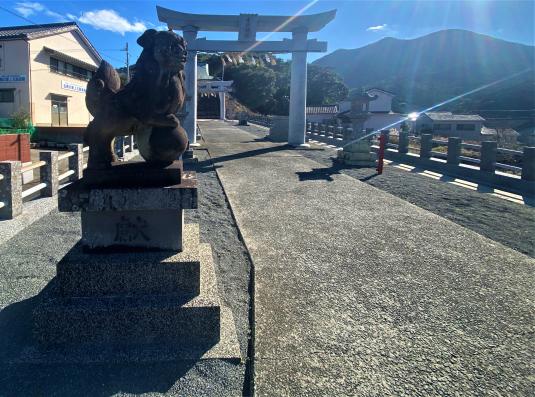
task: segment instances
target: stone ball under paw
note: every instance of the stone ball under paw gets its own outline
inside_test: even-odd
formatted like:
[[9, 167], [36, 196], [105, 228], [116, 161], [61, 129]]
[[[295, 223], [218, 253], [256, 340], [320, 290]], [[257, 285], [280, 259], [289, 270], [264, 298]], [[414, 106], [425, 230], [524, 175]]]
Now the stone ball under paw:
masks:
[[188, 140], [185, 130], [180, 126], [175, 127], [154, 127], [146, 129], [136, 135], [138, 147], [141, 155], [147, 162], [154, 163], [162, 163], [162, 165], [167, 165], [178, 159], [180, 155], [184, 153], [187, 148]]

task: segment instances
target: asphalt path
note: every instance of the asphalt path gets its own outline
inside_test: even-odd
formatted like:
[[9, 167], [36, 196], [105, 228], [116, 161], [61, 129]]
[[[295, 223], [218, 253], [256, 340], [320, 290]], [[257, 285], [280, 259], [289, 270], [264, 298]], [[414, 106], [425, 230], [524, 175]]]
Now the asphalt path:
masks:
[[312, 160], [281, 144], [270, 143], [227, 122], [209, 121], [201, 123], [204, 139], [254, 265], [254, 384], [258, 396], [285, 395], [423, 395], [510, 395], [525, 396], [534, 394], [535, 260], [527, 256], [400, 198], [342, 173], [332, 173], [328, 166]]

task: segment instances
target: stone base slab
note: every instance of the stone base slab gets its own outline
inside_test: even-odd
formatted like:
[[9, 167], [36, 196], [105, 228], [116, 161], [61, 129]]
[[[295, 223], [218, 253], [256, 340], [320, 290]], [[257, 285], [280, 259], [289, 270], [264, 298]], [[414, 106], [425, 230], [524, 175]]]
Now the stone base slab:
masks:
[[127, 211], [196, 209], [198, 204], [197, 197], [197, 180], [195, 172], [188, 171], [183, 173], [180, 184], [171, 186], [157, 187], [104, 188], [87, 186], [83, 178], [60, 190], [58, 204], [59, 211], [66, 212], [89, 211]]
[[[130, 346], [137, 350], [146, 347], [150, 350], [164, 344], [178, 351], [188, 349], [206, 351], [219, 342], [221, 337], [221, 306], [217, 289], [215, 272], [210, 245], [201, 243], [199, 252], [201, 264], [200, 295], [194, 297], [172, 294], [164, 295], [88, 297], [63, 297], [58, 293], [57, 284], [46, 293], [42, 302], [34, 312], [34, 334], [41, 347], [45, 349], [84, 348], [92, 347], [96, 349], [114, 347], [126, 349]], [[235, 328], [229, 332], [235, 341]]]
[[82, 235], [82, 245], [89, 249], [120, 249], [128, 247], [182, 251], [183, 247], [182, 241], [183, 229], [183, 210], [142, 210], [140, 211], [82, 211], [81, 215]]
[[84, 182], [87, 186], [104, 187], [157, 187], [177, 185], [181, 183], [181, 177], [183, 173], [183, 168], [181, 160], [176, 160], [172, 164], [166, 165], [162, 165], [140, 161], [116, 162], [112, 163], [111, 167], [104, 169], [86, 169], [83, 173], [83, 178]]
[[107, 344], [95, 346], [91, 345], [71, 345], [66, 348], [45, 349], [41, 347], [29, 346], [17, 357], [11, 362], [21, 364], [66, 364], [127, 363], [175, 362], [185, 360], [193, 360], [222, 359], [237, 364], [243, 361], [237, 337], [234, 320], [231, 310], [223, 305], [220, 309], [220, 341], [215, 344], [175, 345], [177, 344], [160, 343], [124, 346]]
[[176, 296], [155, 296], [133, 297], [77, 298], [52, 299], [34, 312], [35, 335], [39, 344], [45, 347], [64, 346], [86, 344], [140, 345], [165, 343], [185, 346], [190, 345], [212, 345], [218, 342], [220, 337], [220, 308], [217, 301], [201, 296], [188, 301], [184, 297]]
[[174, 293], [194, 296], [200, 294], [200, 265], [199, 240], [199, 227], [195, 224], [189, 224], [184, 226], [183, 252], [157, 251], [130, 253], [86, 253], [79, 243], [57, 264], [57, 275], [58, 291], [60, 295], [74, 297], [116, 295], [144, 295]]

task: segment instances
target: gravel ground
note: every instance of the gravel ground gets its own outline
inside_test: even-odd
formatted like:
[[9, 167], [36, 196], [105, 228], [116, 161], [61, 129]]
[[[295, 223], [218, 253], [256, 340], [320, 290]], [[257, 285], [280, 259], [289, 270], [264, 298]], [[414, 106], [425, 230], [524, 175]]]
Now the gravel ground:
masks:
[[[297, 150], [300, 154], [329, 168], [321, 168], [302, 178], [321, 179], [329, 179], [332, 174], [343, 173], [360, 180], [476, 232], [484, 236], [530, 256], [535, 258], [535, 208], [510, 202], [490, 195], [484, 194], [436, 180], [413, 173], [386, 166], [382, 175], [377, 175], [374, 168], [346, 168], [332, 161], [335, 156], [335, 149], [317, 145], [311, 147], [318, 150]], [[267, 129], [254, 125], [239, 127], [260, 137], [266, 136]]]
[[[239, 366], [222, 360], [206, 360], [198, 362], [173, 362], [141, 364], [36, 365], [13, 363], [25, 347], [33, 343], [31, 333], [31, 314], [39, 299], [37, 295], [48, 283], [54, 275], [56, 264], [79, 239], [80, 219], [78, 214], [69, 214], [53, 211], [0, 246], [0, 396], [128, 396], [132, 395], [155, 396], [237, 396], [249, 394], [249, 360]], [[220, 293], [225, 304], [230, 307], [233, 313], [243, 357], [247, 358], [249, 325], [249, 277], [251, 266], [246, 249], [240, 239], [223, 191], [205, 151], [198, 151], [199, 165], [192, 167], [199, 170], [199, 210], [186, 211], [186, 221], [200, 223], [201, 241], [212, 245]]]

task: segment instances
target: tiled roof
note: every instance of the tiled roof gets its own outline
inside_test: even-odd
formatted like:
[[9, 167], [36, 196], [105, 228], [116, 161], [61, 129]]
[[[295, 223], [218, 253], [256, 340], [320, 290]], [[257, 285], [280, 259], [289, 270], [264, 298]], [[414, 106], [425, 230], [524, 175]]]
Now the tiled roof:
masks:
[[434, 121], [485, 121], [484, 118], [478, 115], [470, 115], [454, 114], [450, 112], [425, 112], [424, 114], [426, 115]]
[[77, 28], [77, 24], [74, 22], [67, 22], [63, 23], [58, 23], [35, 25], [0, 27], [0, 40], [15, 39], [21, 38], [26, 39], [32, 39], [55, 34], [66, 32]]
[[389, 95], [393, 97], [396, 96], [394, 93], [378, 88], [373, 87], [371, 88], [366, 90], [366, 93], [369, 93], [371, 91], [379, 91]]
[[99, 63], [103, 59], [98, 52], [75, 22], [65, 22], [63, 23], [39, 24], [19, 26], [0, 27], [0, 41], [5, 40], [11, 40], [18, 39], [29, 40], [54, 35], [72, 31], [77, 31], [81, 39], [87, 46]]
[[320, 106], [306, 107], [306, 114], [336, 114], [339, 112], [338, 105], [331, 105], [329, 106]]

